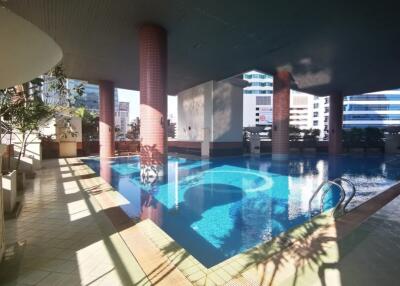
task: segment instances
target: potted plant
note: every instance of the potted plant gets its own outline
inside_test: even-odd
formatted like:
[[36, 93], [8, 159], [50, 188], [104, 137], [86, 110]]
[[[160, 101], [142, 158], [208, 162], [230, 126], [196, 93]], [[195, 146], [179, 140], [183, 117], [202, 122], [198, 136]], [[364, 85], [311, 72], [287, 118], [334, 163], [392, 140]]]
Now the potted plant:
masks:
[[89, 154], [93, 153], [92, 142], [94, 141], [98, 141], [99, 116], [96, 113], [88, 111], [85, 107], [80, 107], [75, 110], [75, 115], [79, 117], [81, 119], [82, 123], [82, 135], [83, 151], [85, 155], [89, 155]]
[[12, 213], [15, 209], [15, 207], [17, 203], [17, 170], [12, 170], [9, 172], [5, 172], [2, 176], [3, 201], [4, 211], [7, 213]]
[[[40, 137], [40, 131], [47, 123], [51, 118], [56, 117], [58, 113], [68, 110], [77, 97], [82, 95], [84, 90], [81, 84], [71, 89], [67, 88], [66, 79], [62, 66], [57, 66], [46, 75], [32, 80], [21, 85], [0, 90], [0, 115], [8, 127], [7, 132], [12, 134], [14, 146], [18, 151], [18, 155], [15, 161], [14, 168], [17, 172], [18, 177], [17, 182], [20, 184], [24, 182], [24, 172], [34, 170], [29, 168], [34, 166], [35, 162], [41, 160]], [[34, 150], [31, 154], [27, 154], [27, 148], [31, 143], [36, 143], [38, 150]], [[23, 167], [20, 162], [24, 162]]]
[[[23, 161], [33, 166], [35, 159], [33, 155], [26, 156], [27, 146], [38, 139], [39, 128], [52, 116], [53, 112], [52, 108], [43, 102], [40, 95], [43, 79], [37, 78], [20, 86], [12, 87], [1, 91], [2, 99], [2, 105], [0, 108], [1, 114], [3, 119], [9, 128], [8, 132], [12, 133], [14, 146], [18, 149], [18, 155], [15, 161], [14, 167], [17, 172], [18, 182], [23, 184], [24, 180], [24, 174], [20, 169], [22, 160]], [[31, 171], [29, 169], [25, 167], [25, 171]]]

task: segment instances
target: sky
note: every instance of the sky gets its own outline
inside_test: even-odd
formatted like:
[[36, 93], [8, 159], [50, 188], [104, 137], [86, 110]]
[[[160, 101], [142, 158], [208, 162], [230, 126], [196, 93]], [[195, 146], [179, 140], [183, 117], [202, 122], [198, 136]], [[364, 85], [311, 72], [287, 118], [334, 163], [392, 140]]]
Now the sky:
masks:
[[[133, 121], [136, 117], [139, 117], [140, 109], [140, 96], [139, 91], [128, 90], [124, 89], [118, 89], [118, 98], [120, 102], [129, 102], [129, 122]], [[168, 118], [175, 122], [177, 121], [177, 97], [175, 96], [168, 96]]]

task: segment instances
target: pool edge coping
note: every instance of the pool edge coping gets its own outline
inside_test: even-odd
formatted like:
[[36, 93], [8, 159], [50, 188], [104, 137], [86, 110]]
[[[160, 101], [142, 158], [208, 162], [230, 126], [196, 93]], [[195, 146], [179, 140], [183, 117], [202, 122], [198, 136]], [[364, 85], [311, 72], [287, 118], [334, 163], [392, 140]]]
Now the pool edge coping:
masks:
[[[131, 220], [130, 227], [140, 227], [147, 235], [154, 245], [162, 254], [166, 245], [170, 245], [174, 252], [164, 255], [173, 266], [177, 269], [192, 283], [196, 285], [205, 285], [206, 279], [210, 279], [217, 285], [226, 283], [238, 277], [249, 268], [256, 266], [260, 263], [268, 260], [275, 255], [291, 248], [293, 244], [300, 239], [306, 239], [318, 234], [318, 230], [334, 226], [337, 232], [337, 241], [341, 240], [355, 229], [366, 219], [395, 198], [400, 194], [400, 182], [397, 183], [361, 204], [335, 220], [326, 212], [316, 216], [310, 220], [300, 225], [296, 226], [266, 242], [261, 243], [241, 253], [235, 255], [213, 266], [208, 268], [201, 263], [153, 222], [149, 219], [138, 221]], [[97, 176], [91, 179], [93, 179], [102, 184], [106, 184], [108, 196], [112, 190], [116, 196], [123, 196], [117, 191], [111, 185], [98, 175], [86, 164], [80, 159], [90, 159], [90, 157], [81, 157], [76, 159]], [[122, 224], [118, 221], [114, 220], [118, 217], [106, 215], [115, 226]], [[116, 228], [122, 239], [126, 242], [126, 238], [117, 226]], [[105, 206], [98, 200], [96, 194], [95, 198], [103, 210]], [[252, 256], [259, 256], [256, 261], [250, 261]], [[114, 200], [115, 206], [120, 207], [118, 200]], [[129, 244], [127, 243], [128, 248], [132, 250]]]

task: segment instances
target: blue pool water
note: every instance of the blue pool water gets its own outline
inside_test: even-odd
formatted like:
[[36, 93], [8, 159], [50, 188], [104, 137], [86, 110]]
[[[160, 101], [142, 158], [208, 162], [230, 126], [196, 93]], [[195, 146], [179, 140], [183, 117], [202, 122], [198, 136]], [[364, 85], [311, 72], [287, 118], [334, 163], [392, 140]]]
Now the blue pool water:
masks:
[[[346, 177], [356, 184], [357, 194], [350, 206], [351, 208], [393, 185], [400, 179], [400, 161], [378, 156], [342, 156], [331, 158], [318, 156], [308, 157], [295, 156], [290, 158], [288, 162], [273, 162], [269, 154], [257, 157], [234, 157], [209, 160], [192, 160], [169, 156], [168, 165], [168, 180], [151, 187], [145, 187], [140, 184], [138, 156], [99, 161], [96, 157], [83, 161], [114, 187], [130, 202], [120, 207], [131, 217], [150, 218], [183, 247], [208, 268], [230, 257], [268, 240], [309, 219], [308, 202], [313, 192], [323, 180], [341, 177]], [[326, 200], [326, 209], [330, 208], [338, 199], [338, 192], [331, 191]], [[319, 199], [315, 199], [315, 211], [319, 208]]]

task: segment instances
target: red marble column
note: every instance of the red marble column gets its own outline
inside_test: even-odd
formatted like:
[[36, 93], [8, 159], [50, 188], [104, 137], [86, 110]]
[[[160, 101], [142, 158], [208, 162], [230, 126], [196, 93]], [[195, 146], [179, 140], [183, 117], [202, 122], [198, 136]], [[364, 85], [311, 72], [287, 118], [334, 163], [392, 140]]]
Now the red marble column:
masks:
[[100, 99], [100, 110], [99, 133], [100, 155], [101, 158], [109, 157], [113, 157], [115, 153], [114, 152], [114, 130], [115, 126], [114, 121], [114, 86], [113, 82], [109, 81], [99, 81]]
[[342, 154], [342, 137], [343, 115], [343, 96], [339, 93], [335, 93], [330, 96], [329, 113], [329, 126], [328, 124], [329, 132], [329, 154], [333, 155]]
[[140, 153], [141, 157], [140, 161], [142, 173], [142, 181], [146, 181], [145, 177], [151, 181], [155, 178], [149, 178], [149, 176], [162, 177], [164, 174], [164, 167], [167, 157], [167, 135], [166, 131], [167, 115], [166, 75], [167, 63], [167, 35], [166, 30], [159, 26], [150, 24], [139, 27], [139, 47], [140, 79], [140, 117], [141, 121], [140, 132], [141, 149]]
[[289, 150], [289, 124], [290, 102], [290, 84], [291, 76], [289, 72], [285, 71], [279, 71], [274, 75], [273, 90], [273, 114], [272, 137], [272, 158], [276, 160], [284, 160], [288, 158]]

